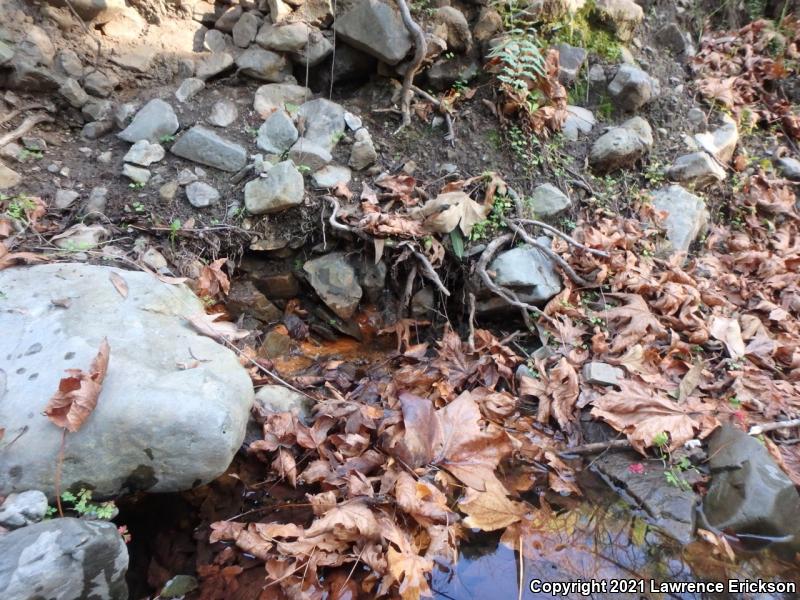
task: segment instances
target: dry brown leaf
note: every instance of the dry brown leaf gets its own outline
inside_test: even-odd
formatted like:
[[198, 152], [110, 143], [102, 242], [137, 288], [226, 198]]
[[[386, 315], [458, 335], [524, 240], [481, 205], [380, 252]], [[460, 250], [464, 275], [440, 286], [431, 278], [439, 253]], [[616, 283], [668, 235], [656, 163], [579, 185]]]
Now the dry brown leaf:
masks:
[[565, 430], [570, 428], [575, 419], [575, 405], [578, 399], [579, 389], [578, 375], [574, 368], [563, 356], [556, 367], [550, 371], [547, 392], [552, 398], [551, 406], [553, 415], [561, 428]]
[[523, 503], [511, 501], [507, 496], [506, 490], [501, 486], [492, 484], [487, 486], [485, 491], [468, 488], [463, 498], [459, 503], [458, 508], [468, 516], [464, 520], [464, 525], [471, 528], [479, 529], [483, 531], [493, 531], [502, 529], [520, 520], [527, 510]]
[[361, 502], [352, 501], [334, 507], [327, 511], [325, 515], [315, 520], [305, 532], [306, 538], [312, 538], [331, 533], [337, 540], [344, 541], [375, 540], [380, 538], [380, 529], [375, 516], [371, 509]]
[[0, 218], [0, 239], [6, 238], [10, 236], [13, 230], [12, 224], [11, 220], [4, 218]]
[[[412, 543], [403, 533], [398, 530], [398, 534], [390, 538], [394, 544], [398, 544], [399, 550], [396, 550], [394, 546], [390, 546], [386, 554], [387, 564], [389, 572], [394, 579], [399, 582], [399, 593], [402, 600], [419, 600], [421, 596], [430, 596], [431, 592], [427, 580], [427, 576], [433, 568], [433, 561], [418, 554]], [[401, 539], [397, 539], [399, 535], [403, 535]]]
[[705, 437], [720, 424], [714, 416], [715, 408], [689, 397], [686, 403], [680, 405], [666, 397], [651, 386], [635, 380], [623, 380], [620, 384], [621, 391], [611, 391], [593, 401], [592, 416], [601, 418], [617, 430], [626, 434], [632, 445], [640, 453], [645, 454], [645, 448], [653, 445], [653, 439], [665, 433], [669, 434], [669, 449], [673, 451], [696, 436]]
[[21, 252], [11, 253], [5, 245], [4, 243], [0, 242], [0, 270], [4, 269], [17, 264], [31, 264], [39, 262], [44, 262], [48, 259], [45, 256], [36, 254], [29, 252]]
[[612, 294], [612, 296], [623, 300], [626, 304], [597, 313], [598, 317], [605, 319], [609, 325], [609, 329], [614, 330], [616, 334], [610, 349], [614, 353], [622, 352], [649, 336], [660, 338], [666, 336], [667, 331], [650, 311], [649, 307], [642, 296], [635, 294]]
[[230, 286], [230, 282], [227, 274], [222, 271], [223, 265], [227, 262], [228, 258], [221, 258], [208, 265], [203, 266], [199, 277], [197, 281], [196, 291], [198, 296], [202, 297], [215, 298], [221, 293], [227, 296]]
[[730, 357], [735, 360], [741, 358], [745, 355], [746, 351], [745, 345], [742, 336], [741, 328], [737, 319], [715, 316], [712, 320], [709, 329], [710, 335], [723, 343], [728, 351]]
[[105, 337], [101, 343], [97, 354], [92, 362], [88, 373], [78, 369], [67, 369], [69, 376], [61, 379], [58, 390], [50, 400], [45, 408], [44, 414], [56, 425], [64, 428], [71, 432], [77, 432], [95, 408], [102, 388], [102, 384], [107, 372], [110, 353], [110, 347]]
[[416, 519], [421, 524], [426, 527], [436, 524], [452, 524], [458, 521], [458, 516], [447, 507], [447, 498], [440, 490], [430, 483], [420, 480], [416, 480], [405, 472], [401, 472], [395, 484], [394, 495], [399, 508]]
[[123, 299], [127, 298], [129, 290], [127, 283], [124, 278], [112, 271], [109, 275], [109, 279], [117, 291]]
[[192, 327], [202, 334], [212, 338], [219, 342], [223, 343], [227, 340], [233, 340], [245, 338], [249, 335], [248, 331], [238, 329], [234, 323], [218, 320], [222, 315], [218, 313], [214, 314], [199, 313], [185, 317]]
[[449, 233], [458, 227], [465, 236], [469, 237], [475, 224], [486, 219], [491, 209], [491, 205], [481, 205], [470, 198], [466, 193], [458, 191], [441, 194], [434, 199], [426, 203], [421, 209], [419, 214], [424, 218], [424, 225], [427, 230], [438, 233]]
[[278, 453], [272, 464], [272, 469], [288, 482], [292, 487], [296, 487], [297, 481], [297, 471], [296, 462], [293, 455], [287, 450], [283, 448], [279, 448]]

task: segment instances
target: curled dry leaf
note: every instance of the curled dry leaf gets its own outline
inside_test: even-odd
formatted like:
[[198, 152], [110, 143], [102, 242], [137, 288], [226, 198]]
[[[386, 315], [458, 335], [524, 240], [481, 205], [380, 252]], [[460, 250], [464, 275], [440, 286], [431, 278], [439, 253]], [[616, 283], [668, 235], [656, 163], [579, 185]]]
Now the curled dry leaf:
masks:
[[459, 503], [459, 509], [468, 516], [464, 519], [464, 524], [469, 527], [486, 531], [493, 531], [505, 528], [513, 523], [518, 522], [527, 510], [523, 503], [511, 501], [507, 496], [506, 490], [500, 485], [493, 483], [487, 485], [485, 491], [481, 491], [471, 488], [467, 489], [463, 499]]
[[99, 351], [93, 360], [88, 373], [78, 369], [67, 369], [69, 376], [61, 379], [58, 390], [48, 403], [43, 413], [56, 425], [64, 428], [71, 432], [77, 432], [85, 422], [96, 406], [109, 363], [110, 347], [105, 337], [100, 345]]
[[201, 297], [215, 298], [221, 293], [226, 296], [229, 293], [230, 283], [228, 276], [222, 269], [228, 258], [221, 258], [208, 265], [204, 266], [197, 281], [196, 290], [197, 294]]
[[44, 262], [48, 259], [44, 256], [28, 252], [21, 252], [11, 253], [5, 245], [4, 243], [0, 242], [0, 270], [19, 264], [31, 264], [39, 262]]
[[434, 199], [428, 202], [415, 213], [415, 217], [424, 219], [424, 225], [427, 230], [438, 233], [449, 233], [458, 227], [465, 236], [469, 237], [475, 224], [486, 219], [491, 209], [491, 204], [482, 205], [471, 199], [469, 195], [461, 191], [442, 193]]
[[222, 315], [218, 313], [216, 314], [197, 313], [197, 314], [185, 317], [190, 325], [200, 333], [222, 343], [228, 340], [233, 340], [245, 338], [249, 335], [248, 331], [238, 329], [235, 324], [225, 321], [217, 321]]
[[746, 352], [745, 345], [742, 336], [741, 328], [737, 319], [715, 316], [712, 321], [709, 330], [710, 335], [723, 343], [728, 351], [730, 357], [735, 360], [743, 357]]
[[124, 278], [112, 271], [109, 275], [109, 279], [117, 291], [123, 299], [127, 298], [129, 290], [127, 283]]

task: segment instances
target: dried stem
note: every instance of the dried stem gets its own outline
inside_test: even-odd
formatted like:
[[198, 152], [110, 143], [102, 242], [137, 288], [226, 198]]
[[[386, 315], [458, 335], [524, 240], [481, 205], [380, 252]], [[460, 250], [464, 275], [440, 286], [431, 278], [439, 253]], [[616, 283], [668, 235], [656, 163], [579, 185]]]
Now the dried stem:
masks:
[[412, 252], [422, 268], [422, 275], [431, 281], [444, 295], [449, 297], [451, 293], [444, 285], [427, 257], [421, 252], [410, 242], [403, 242], [397, 247], [406, 246]]
[[791, 420], [768, 423], [751, 427], [748, 434], [752, 436], [756, 436], [766, 432], [769, 432], [781, 429], [796, 427], [800, 427], [800, 419], [795, 419]]
[[448, 130], [445, 140], [454, 146], [455, 140], [455, 133], [451, 114], [445, 107], [441, 101], [416, 86], [412, 86], [413, 92], [436, 106], [445, 120]]
[[422, 62], [427, 52], [427, 45], [423, 31], [420, 27], [413, 19], [410, 13], [406, 0], [396, 0], [398, 6], [405, 26], [408, 31], [415, 39], [415, 51], [414, 56], [406, 71], [403, 82], [401, 102], [402, 122], [396, 133], [411, 123], [410, 105], [413, 94], [412, 88], [414, 77]]
[[547, 224], [540, 221], [527, 219], [514, 219], [515, 223], [527, 225], [531, 225], [539, 227], [566, 241], [567, 243], [588, 253], [605, 258], [609, 258], [610, 256], [607, 252], [600, 250], [590, 248], [578, 242], [573, 238], [561, 231]]
[[372, 240], [366, 233], [343, 223], [342, 223], [336, 219], [341, 208], [339, 202], [334, 197], [325, 195], [323, 199], [327, 201], [332, 207], [332, 213], [329, 219], [330, 226], [335, 229], [353, 234], [364, 240]]
[[0, 149], [10, 143], [15, 141], [23, 136], [39, 124], [45, 122], [52, 122], [54, 118], [42, 113], [26, 117], [20, 125], [14, 130], [0, 137]]

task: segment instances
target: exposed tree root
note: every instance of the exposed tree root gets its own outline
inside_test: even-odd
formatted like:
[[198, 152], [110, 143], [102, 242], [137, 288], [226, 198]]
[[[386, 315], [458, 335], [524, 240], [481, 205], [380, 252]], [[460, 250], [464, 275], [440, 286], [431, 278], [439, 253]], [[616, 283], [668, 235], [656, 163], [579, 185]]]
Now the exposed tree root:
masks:
[[41, 113], [26, 117], [20, 125], [14, 130], [0, 137], [0, 149], [10, 143], [15, 141], [25, 135], [40, 123], [48, 122], [52, 122], [53, 118], [45, 114]]
[[406, 71], [403, 82], [402, 89], [401, 103], [402, 123], [395, 133], [400, 131], [411, 123], [411, 117], [410, 106], [413, 95], [412, 87], [414, 78], [427, 53], [427, 45], [423, 31], [420, 27], [413, 19], [410, 13], [406, 0], [396, 0], [405, 26], [408, 31], [415, 40], [415, 51], [414, 56]]

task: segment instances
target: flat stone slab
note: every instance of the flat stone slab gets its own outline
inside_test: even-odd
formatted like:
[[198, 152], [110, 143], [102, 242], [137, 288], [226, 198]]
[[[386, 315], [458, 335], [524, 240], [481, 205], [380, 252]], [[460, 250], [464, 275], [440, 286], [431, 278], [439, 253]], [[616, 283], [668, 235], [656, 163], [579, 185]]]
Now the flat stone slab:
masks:
[[222, 138], [213, 131], [203, 126], [197, 125], [181, 135], [173, 145], [170, 150], [173, 154], [189, 160], [225, 171], [236, 172], [243, 168], [247, 162], [247, 154], [244, 148], [238, 144]]

